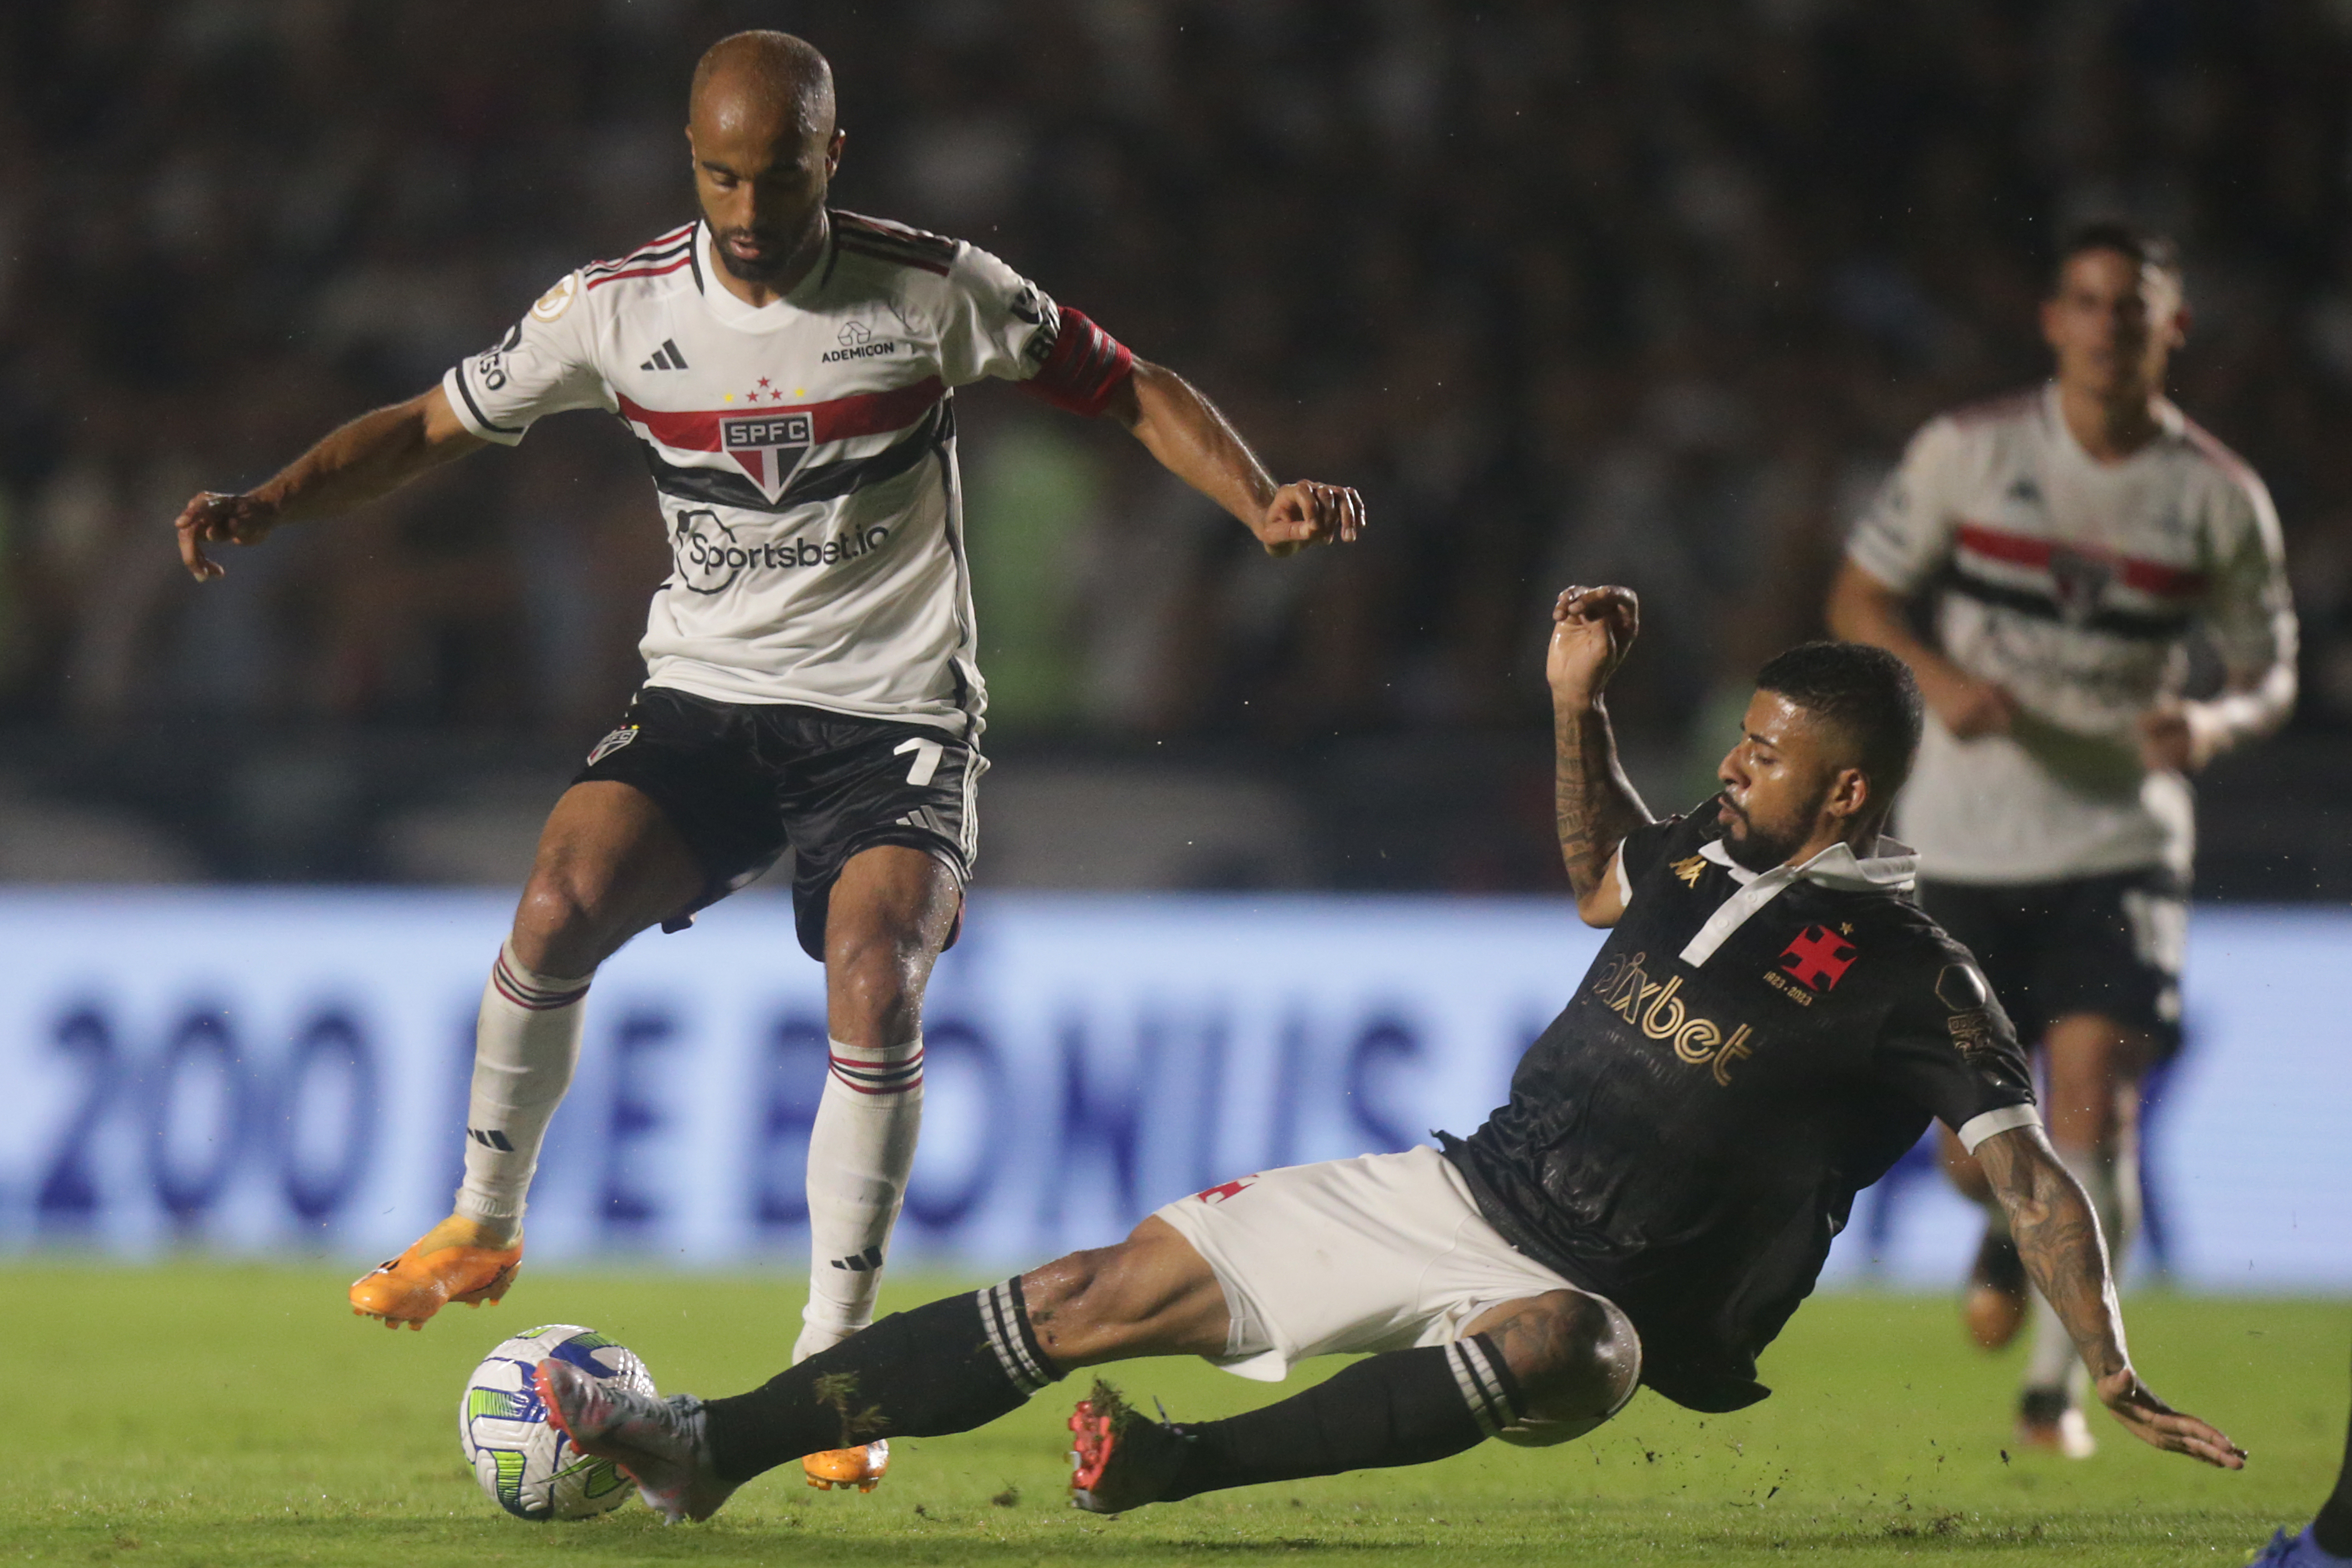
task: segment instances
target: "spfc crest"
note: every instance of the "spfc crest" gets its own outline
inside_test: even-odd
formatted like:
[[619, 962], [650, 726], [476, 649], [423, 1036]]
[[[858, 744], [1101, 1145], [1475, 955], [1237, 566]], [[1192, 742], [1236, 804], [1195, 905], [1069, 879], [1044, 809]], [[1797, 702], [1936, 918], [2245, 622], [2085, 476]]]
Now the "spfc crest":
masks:
[[723, 417], [720, 422], [721, 447], [731, 457], [771, 502], [776, 501], [814, 446], [812, 415], [805, 411]]
[[2048, 566], [2053, 581], [2053, 595], [2063, 618], [2070, 625], [2080, 626], [2088, 622], [2102, 606], [2107, 586], [2114, 575], [2112, 565], [2105, 560], [2059, 546], [2053, 548]]

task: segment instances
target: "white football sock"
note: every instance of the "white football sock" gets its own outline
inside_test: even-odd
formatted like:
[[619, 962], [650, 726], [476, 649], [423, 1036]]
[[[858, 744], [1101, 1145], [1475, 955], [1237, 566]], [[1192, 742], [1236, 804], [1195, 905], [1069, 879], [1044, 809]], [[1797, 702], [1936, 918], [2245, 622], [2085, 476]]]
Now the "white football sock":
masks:
[[518, 1228], [549, 1121], [570, 1086], [579, 1053], [585, 999], [593, 976], [571, 978], [538, 974], [520, 963], [509, 942], [503, 945], [484, 994], [478, 1016], [476, 1055], [467, 1123], [466, 1174], [457, 1194], [456, 1214], [498, 1229]]
[[830, 1040], [831, 1066], [810, 1138], [806, 1190], [812, 1234], [811, 1293], [792, 1359], [796, 1363], [835, 1344], [869, 1324], [887, 1242], [902, 1204], [917, 1144], [922, 1105], [922, 1044], [919, 1037], [900, 1045], [868, 1049]]
[[[2096, 1215], [2108, 1252], [2110, 1268], [2119, 1279], [2138, 1216], [2137, 1167], [2135, 1159], [2089, 1152], [2061, 1150], [2060, 1161], [2083, 1187]], [[2034, 1340], [2022, 1383], [2026, 1390], [2047, 1390], [2067, 1385], [2070, 1372], [2080, 1370], [2073, 1342], [2060, 1320], [2037, 1289], [2033, 1297]], [[2081, 1379], [2077, 1379], [2075, 1392], [2079, 1398]]]

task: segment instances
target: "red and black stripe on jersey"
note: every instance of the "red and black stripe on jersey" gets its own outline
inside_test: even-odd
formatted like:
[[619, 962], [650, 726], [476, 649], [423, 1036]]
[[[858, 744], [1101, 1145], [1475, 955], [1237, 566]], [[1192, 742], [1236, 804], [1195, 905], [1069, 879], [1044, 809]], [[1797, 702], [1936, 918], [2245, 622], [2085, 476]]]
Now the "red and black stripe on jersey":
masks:
[[[2185, 634], [2210, 582], [2206, 573], [1971, 522], [1958, 523], [1944, 585], [1951, 592], [2038, 619], [2057, 621], [2125, 638], [2169, 642]], [[2104, 586], [2110, 582], [2163, 604], [2137, 609], [2105, 602]], [[1993, 574], [2003, 567], [2031, 580], [2011, 581]]]
[[690, 224], [660, 237], [623, 258], [593, 263], [581, 270], [584, 288], [591, 289], [623, 279], [667, 275], [690, 264], [698, 225]]
[[620, 416], [640, 434], [649, 469], [660, 492], [679, 498], [755, 511], [779, 512], [814, 501], [832, 499], [898, 476], [948, 443], [954, 435], [953, 407], [939, 377], [929, 376], [904, 386], [819, 402], [749, 411], [772, 418], [805, 413], [811, 418], [812, 447], [901, 431], [901, 437], [877, 453], [803, 466], [772, 501], [747, 475], [721, 468], [672, 463], [663, 452], [723, 452], [722, 423], [746, 417], [746, 410], [663, 410], [647, 407], [621, 394], [616, 398]]
[[837, 247], [849, 253], [906, 266], [942, 276], [949, 274], [957, 255], [958, 241], [898, 223], [835, 210], [831, 214]]

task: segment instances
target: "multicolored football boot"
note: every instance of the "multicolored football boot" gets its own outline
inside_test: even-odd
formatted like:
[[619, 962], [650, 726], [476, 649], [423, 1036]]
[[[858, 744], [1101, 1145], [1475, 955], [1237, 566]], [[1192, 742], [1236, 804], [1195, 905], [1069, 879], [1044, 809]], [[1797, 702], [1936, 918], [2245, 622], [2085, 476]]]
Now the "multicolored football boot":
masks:
[[629, 1389], [615, 1379], [599, 1379], [567, 1363], [551, 1358], [537, 1363], [532, 1378], [549, 1418], [581, 1452], [613, 1460], [635, 1483], [645, 1502], [670, 1524], [708, 1520], [737, 1489], [712, 1474], [701, 1400], [688, 1394], [662, 1397]]
[[1072, 1433], [1072, 1506], [1088, 1511], [1110, 1515], [1160, 1500], [1182, 1463], [1187, 1440], [1180, 1429], [1139, 1415], [1111, 1385], [1097, 1380], [1089, 1397], [1079, 1402], [1067, 1425]]

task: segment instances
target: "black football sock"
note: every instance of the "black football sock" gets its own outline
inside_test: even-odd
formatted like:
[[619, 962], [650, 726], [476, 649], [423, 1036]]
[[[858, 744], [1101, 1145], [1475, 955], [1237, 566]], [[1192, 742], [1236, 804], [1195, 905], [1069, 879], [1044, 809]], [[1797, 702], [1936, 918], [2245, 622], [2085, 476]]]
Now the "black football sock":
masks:
[[1374, 1355], [1347, 1367], [1318, 1385], [1275, 1405], [1224, 1420], [1179, 1426], [1189, 1449], [1162, 1499], [1167, 1501], [1220, 1489], [1433, 1461], [1466, 1449], [1518, 1418], [1519, 1391], [1491, 1339], [1480, 1334], [1465, 1342]]
[[712, 1466], [720, 1479], [736, 1484], [806, 1454], [862, 1444], [877, 1437], [940, 1436], [971, 1429], [1004, 1415], [1064, 1374], [1040, 1346], [1030, 1326], [1018, 1278], [975, 1293], [941, 1300], [887, 1318], [776, 1376], [758, 1390], [704, 1404]]
[[2335, 1556], [2352, 1558], [2352, 1428], [2347, 1428], [2346, 1455], [2335, 1489], [2311, 1524], [2313, 1539], [2322, 1550]]

